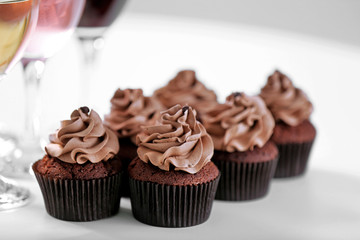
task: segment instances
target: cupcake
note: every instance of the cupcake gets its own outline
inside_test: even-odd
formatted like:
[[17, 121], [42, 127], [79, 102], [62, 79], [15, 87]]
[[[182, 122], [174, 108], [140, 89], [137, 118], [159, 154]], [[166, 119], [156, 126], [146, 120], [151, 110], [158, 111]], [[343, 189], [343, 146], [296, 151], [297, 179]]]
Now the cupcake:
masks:
[[170, 80], [167, 85], [155, 91], [153, 96], [157, 99], [167, 108], [169, 108], [177, 104], [183, 105], [187, 104], [193, 107], [197, 112], [201, 116], [205, 112], [213, 105], [217, 103], [217, 97], [214, 91], [207, 89], [204, 84], [199, 81], [196, 77], [195, 72], [190, 70], [186, 70], [184, 71], [180, 71], [174, 79]]
[[98, 114], [93, 109], [89, 114], [89, 109], [85, 106], [71, 113], [71, 119], [62, 121], [60, 127], [55, 133], [50, 135], [50, 143], [45, 148], [46, 154], [44, 158], [34, 163], [32, 167], [42, 192], [47, 212], [52, 216], [61, 220], [74, 221], [90, 221], [109, 217], [116, 214], [119, 210], [120, 198], [121, 195], [120, 190], [122, 170], [121, 162], [116, 156], [119, 150], [119, 144], [115, 133], [104, 125]]
[[222, 175], [216, 195], [216, 199], [222, 200], [235, 201], [250, 200], [262, 197], [266, 195], [277, 164], [278, 152], [276, 145], [269, 140], [272, 134], [275, 123], [273, 118], [262, 99], [257, 96], [248, 96], [243, 93], [234, 93], [226, 98], [226, 103], [217, 105], [204, 116], [203, 122], [206, 129], [213, 139], [215, 151], [212, 159], [219, 169]]
[[137, 134], [141, 131], [141, 127], [148, 124], [154, 123], [159, 116], [159, 111], [163, 110], [163, 106], [159, 102], [152, 98], [148, 97], [144, 97], [142, 89], [124, 89], [126, 90], [117, 89], [111, 100], [111, 110], [109, 114], [105, 116], [104, 123], [107, 126], [115, 132], [119, 140], [122, 151], [119, 152], [118, 156], [122, 162], [124, 170], [123, 179], [123, 190], [122, 192], [123, 196], [129, 196], [129, 189], [127, 168], [131, 160], [137, 156], [137, 147], [135, 143]]
[[141, 222], [151, 225], [166, 227], [187, 227], [203, 223], [208, 219], [211, 211], [212, 205], [220, 175], [219, 171], [211, 160], [213, 153], [213, 143], [202, 124], [196, 120], [196, 112], [190, 107], [177, 105], [161, 113], [159, 121], [154, 125], [145, 127], [143, 131], [137, 137], [138, 151], [138, 157], [131, 162], [128, 169], [129, 173], [130, 188], [132, 211], [135, 218]]
[[261, 90], [260, 96], [262, 97], [273, 115], [276, 121], [274, 133], [271, 139], [275, 142], [279, 150], [280, 156], [277, 168], [275, 174], [275, 178], [283, 178], [297, 176], [301, 175], [305, 172], [310, 153], [316, 134], [315, 128], [309, 119], [310, 115], [313, 110], [313, 106], [304, 92], [300, 89], [295, 87], [287, 76], [276, 70], [273, 75], [269, 76], [267, 83]]

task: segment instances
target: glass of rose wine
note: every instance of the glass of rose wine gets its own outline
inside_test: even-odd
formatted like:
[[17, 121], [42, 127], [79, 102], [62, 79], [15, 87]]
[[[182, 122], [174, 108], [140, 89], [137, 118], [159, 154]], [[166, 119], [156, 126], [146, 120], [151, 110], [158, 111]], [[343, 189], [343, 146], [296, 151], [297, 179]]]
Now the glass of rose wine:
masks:
[[45, 69], [45, 64], [47, 59], [55, 54], [70, 38], [79, 22], [81, 16], [85, 5], [85, 0], [41, 0], [39, 7], [39, 15], [36, 27], [33, 33], [30, 41], [25, 51], [21, 62], [24, 70], [25, 88], [25, 132], [18, 140], [18, 145], [16, 150], [17, 154], [12, 157], [4, 171], [7, 176], [24, 176], [28, 173], [32, 162], [40, 158], [43, 154], [39, 130], [40, 126], [39, 116], [40, 112], [39, 100], [39, 92], [41, 80]]
[[95, 71], [95, 64], [98, 53], [104, 46], [104, 42], [103, 35], [108, 28], [116, 19], [124, 7], [126, 0], [87, 0], [84, 11], [77, 29], [77, 34], [82, 46], [84, 59], [84, 70], [81, 79], [81, 86], [79, 96], [80, 96], [79, 103], [81, 105], [89, 105], [89, 85], [91, 84]]
[[[29, 40], [29, 37], [34, 29], [38, 16], [38, 0], [0, 0], [0, 81], [5, 78], [6, 75], [19, 60]], [[18, 186], [0, 175], [0, 211], [10, 209], [24, 205], [28, 202], [30, 195], [28, 190]], [[14, 150], [15, 139], [9, 135], [7, 135], [0, 133], [0, 156], [1, 160]]]

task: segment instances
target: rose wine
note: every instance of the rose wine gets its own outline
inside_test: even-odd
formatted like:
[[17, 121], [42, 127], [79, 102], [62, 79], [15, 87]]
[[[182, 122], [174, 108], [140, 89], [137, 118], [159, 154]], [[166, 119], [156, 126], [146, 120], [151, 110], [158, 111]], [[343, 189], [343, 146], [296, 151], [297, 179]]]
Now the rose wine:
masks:
[[87, 0], [85, 7], [84, 12], [79, 24], [77, 32], [80, 37], [96, 37], [101, 36], [108, 26], [110, 26], [115, 20], [119, 14], [122, 10], [127, 0]]
[[37, 18], [37, 7], [33, 6], [37, 4], [38, 0], [22, 0], [20, 1], [0, 1], [0, 76], [8, 72], [13, 65], [16, 64], [20, 57], [28, 40], [29, 35], [31, 31], [35, 26]]
[[45, 59], [50, 57], [60, 49], [69, 39], [78, 23], [85, 5], [85, 0], [41, 0], [39, 8], [39, 15], [38, 22], [28, 47], [26, 49], [24, 56], [25, 59]]

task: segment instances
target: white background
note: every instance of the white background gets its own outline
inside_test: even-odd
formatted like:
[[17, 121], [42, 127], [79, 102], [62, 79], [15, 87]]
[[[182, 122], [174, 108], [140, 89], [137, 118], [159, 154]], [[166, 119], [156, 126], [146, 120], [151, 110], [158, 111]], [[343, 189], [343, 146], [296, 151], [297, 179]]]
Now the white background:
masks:
[[[299, 208], [295, 214], [300, 215], [300, 219], [292, 218], [293, 224], [301, 226], [304, 230], [304, 235], [298, 235], [298, 239], [331, 239], [338, 239], [348, 234], [349, 239], [360, 235], [354, 226], [359, 226], [360, 221], [359, 212], [351, 212], [351, 206], [358, 208], [359, 192], [358, 188], [360, 169], [360, 159], [358, 154], [360, 126], [359, 122], [360, 84], [360, 43], [357, 44], [359, 22], [355, 23], [351, 4], [357, 1], [346, 1], [339, 7], [340, 1], [331, 1], [334, 14], [337, 9], [349, 11], [339, 13], [343, 18], [338, 21], [338, 27], [348, 27], [330, 29], [323, 27], [313, 16], [314, 26], [310, 22], [305, 24], [309, 28], [301, 27], [301, 22], [279, 25], [281, 18], [277, 17], [273, 20], [269, 20], [273, 27], [269, 27], [266, 18], [252, 24], [237, 18], [233, 19], [222, 12], [225, 21], [219, 21], [219, 16], [213, 18], [208, 16], [193, 18], [194, 11], [189, 11], [190, 16], [184, 17], [179, 13], [171, 15], [163, 14], [158, 8], [149, 6], [149, 13], [135, 0], [106, 34], [106, 46], [101, 54], [98, 62], [95, 81], [91, 83], [91, 101], [88, 105], [99, 112], [101, 116], [109, 111], [109, 101], [117, 87], [141, 87], [148, 96], [155, 89], [165, 84], [181, 69], [188, 68], [196, 70], [199, 79], [217, 92], [220, 102], [233, 91], [244, 91], [249, 94], [256, 94], [265, 83], [267, 77], [276, 68], [289, 75], [295, 84], [307, 93], [314, 105], [314, 112], [311, 118], [318, 131], [309, 166], [310, 173], [303, 179], [284, 185], [282, 181], [273, 187], [278, 194], [264, 200], [264, 206], [259, 200], [251, 209], [263, 208], [267, 206], [280, 207], [283, 202], [276, 201], [277, 205], [271, 205], [275, 200], [286, 196], [286, 191], [299, 189], [308, 196], [311, 209]], [[68, 118], [72, 110], [78, 107], [79, 80], [81, 73], [81, 58], [79, 44], [74, 37], [56, 56], [49, 60], [42, 86], [43, 134], [46, 135], [55, 130], [60, 120]], [[0, 121], [7, 123], [9, 129], [21, 132], [23, 117], [23, 83], [20, 65], [16, 67], [0, 88]], [[44, 210], [39, 193], [35, 192], [37, 197], [32, 209], [18, 210], [15, 215], [8, 215], [15, 222], [23, 216], [21, 211], [31, 215], [35, 207]], [[263, 235], [256, 235], [257, 224], [248, 230], [246, 236], [262, 239]], [[232, 206], [219, 204], [225, 212], [231, 213]], [[262, 230], [271, 235], [273, 226], [266, 225]], [[215, 206], [217, 217], [221, 216], [222, 209]], [[237, 204], [238, 214], [247, 210]], [[335, 221], [326, 224], [326, 219], [338, 218], [339, 222]], [[290, 228], [289, 233], [282, 235], [285, 239], [291, 235], [291, 231], [298, 232]], [[283, 21], [293, 21], [287, 13]], [[272, 211], [265, 214], [271, 222]], [[218, 224], [216, 218], [208, 227]], [[261, 218], [262, 212], [257, 210], [257, 217]], [[51, 219], [56, 227], [59, 221]], [[294, 195], [289, 201], [297, 201]], [[288, 221], [285, 216], [279, 222]], [[247, 211], [246, 216], [251, 218], [251, 214]], [[41, 211], [47, 222], [47, 215]], [[125, 219], [131, 219], [130, 212]], [[246, 224], [242, 219], [239, 224]], [[341, 231], [335, 229], [340, 225]], [[314, 6], [321, 7], [318, 2]], [[354, 33], [348, 34], [352, 28]]]
[[[95, 81], [91, 83], [91, 101], [88, 105], [98, 111], [102, 116], [109, 111], [109, 101], [117, 87], [141, 87], [148, 96], [155, 89], [165, 84], [180, 70], [186, 68], [195, 69], [200, 80], [217, 92], [220, 102], [233, 91], [244, 91], [250, 94], [257, 94], [266, 81], [267, 76], [276, 68], [289, 75], [295, 84], [306, 92], [314, 105], [314, 112], [311, 118], [317, 128], [318, 133], [311, 161], [311, 166], [360, 175], [360, 160], [357, 154], [360, 133], [359, 112], [357, 105], [360, 101], [359, 87], [360, 73], [359, 69], [360, 59], [360, 47], [294, 33], [258, 27], [240, 26], [229, 23], [225, 24], [208, 20], [200, 20], [172, 17], [125, 13], [106, 34], [106, 46], [99, 58]], [[42, 130], [45, 136], [58, 127], [59, 120], [68, 118], [72, 110], [78, 107], [81, 66], [80, 44], [74, 38], [55, 56], [49, 60], [42, 85]], [[21, 67], [17, 66], [0, 88], [0, 120], [6, 123], [10, 129], [21, 132], [23, 124], [23, 83]]]

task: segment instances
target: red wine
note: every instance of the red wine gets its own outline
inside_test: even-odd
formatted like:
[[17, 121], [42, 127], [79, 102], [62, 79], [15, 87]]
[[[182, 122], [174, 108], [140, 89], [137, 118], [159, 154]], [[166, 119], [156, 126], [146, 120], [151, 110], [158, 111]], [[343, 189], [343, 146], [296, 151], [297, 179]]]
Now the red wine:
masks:
[[113, 23], [119, 14], [122, 10], [127, 0], [87, 0], [86, 2], [85, 9], [83, 13], [82, 17], [78, 26], [78, 33], [80, 37], [92, 37], [101, 36], [105, 29]]
[[123, 8], [125, 4], [126, 0], [87, 0], [84, 12], [79, 24], [80, 27], [106, 27], [111, 25], [115, 20]]

